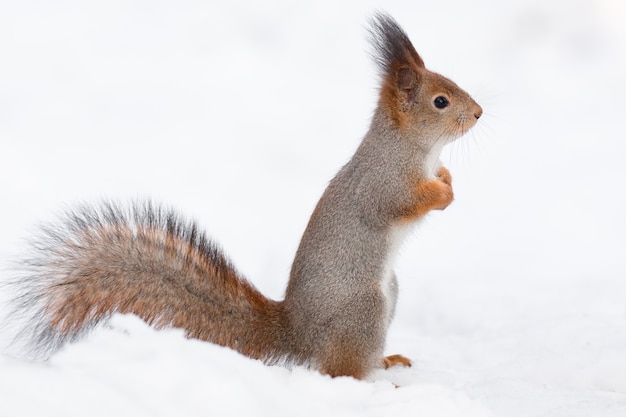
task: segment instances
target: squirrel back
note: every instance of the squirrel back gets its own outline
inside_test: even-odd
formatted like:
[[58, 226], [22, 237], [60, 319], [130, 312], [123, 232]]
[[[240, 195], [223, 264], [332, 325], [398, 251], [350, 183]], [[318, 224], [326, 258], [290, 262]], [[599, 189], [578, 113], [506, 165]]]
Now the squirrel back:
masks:
[[398, 248], [411, 226], [432, 209], [444, 209], [453, 199], [450, 173], [438, 162], [442, 147], [465, 133], [479, 118], [483, 110], [453, 82], [427, 69], [406, 35], [391, 17], [378, 13], [372, 23], [371, 34], [381, 78], [379, 101], [369, 130], [354, 155], [329, 184], [314, 211], [297, 250], [283, 302], [267, 299], [239, 274], [214, 243], [204, 236], [194, 223], [182, 220], [177, 214], [146, 202], [127, 207], [106, 203], [98, 207], [82, 207], [66, 216], [62, 224], [48, 227], [34, 244], [35, 255], [28, 261], [21, 278], [15, 281], [17, 314], [27, 318], [23, 336], [29, 340], [35, 354], [48, 354], [79, 337], [115, 312], [136, 314], [157, 328], [172, 326], [184, 329], [187, 336], [223, 345], [265, 362], [307, 365], [331, 376], [346, 375], [361, 379], [377, 367], [411, 363], [399, 354], [383, 358], [387, 328], [394, 314], [397, 296], [397, 281], [392, 266]]

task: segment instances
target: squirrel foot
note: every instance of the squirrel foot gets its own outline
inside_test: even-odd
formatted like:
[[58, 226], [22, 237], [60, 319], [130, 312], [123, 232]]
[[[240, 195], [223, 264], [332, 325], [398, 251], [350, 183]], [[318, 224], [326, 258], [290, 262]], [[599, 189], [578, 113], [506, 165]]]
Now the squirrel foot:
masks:
[[409, 367], [413, 366], [411, 360], [401, 355], [397, 354], [395, 355], [391, 355], [383, 358], [382, 363], [384, 368], [387, 369], [393, 366], [398, 366]]

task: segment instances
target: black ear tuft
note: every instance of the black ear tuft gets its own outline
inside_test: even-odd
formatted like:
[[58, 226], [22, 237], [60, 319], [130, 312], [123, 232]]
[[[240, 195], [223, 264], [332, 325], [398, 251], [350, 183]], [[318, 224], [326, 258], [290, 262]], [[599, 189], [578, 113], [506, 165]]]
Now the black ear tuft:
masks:
[[392, 17], [382, 12], [377, 12], [371, 20], [369, 32], [371, 37], [371, 42], [374, 49], [373, 54], [373, 58], [378, 65], [381, 76], [387, 76], [399, 66], [416, 66], [424, 69], [424, 64], [422, 60], [411, 43], [407, 35]]

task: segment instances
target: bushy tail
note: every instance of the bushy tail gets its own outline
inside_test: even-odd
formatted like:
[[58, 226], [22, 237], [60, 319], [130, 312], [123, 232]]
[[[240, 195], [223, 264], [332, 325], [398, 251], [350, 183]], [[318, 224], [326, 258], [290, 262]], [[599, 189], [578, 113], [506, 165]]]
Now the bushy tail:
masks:
[[128, 207], [105, 203], [96, 208], [85, 206], [68, 213], [59, 224], [43, 227], [42, 232], [33, 242], [32, 258], [20, 262], [18, 276], [12, 283], [18, 293], [15, 299], [15, 317], [26, 322], [18, 337], [27, 341], [33, 356], [47, 356], [68, 341], [74, 341], [115, 312], [136, 314], [157, 329], [170, 326], [184, 329], [188, 336], [230, 347], [248, 356], [270, 362], [281, 359], [285, 354], [287, 332], [282, 304], [266, 298], [240, 276], [218, 248], [200, 232], [194, 223], [182, 220], [177, 214], [147, 202], [133, 204]]

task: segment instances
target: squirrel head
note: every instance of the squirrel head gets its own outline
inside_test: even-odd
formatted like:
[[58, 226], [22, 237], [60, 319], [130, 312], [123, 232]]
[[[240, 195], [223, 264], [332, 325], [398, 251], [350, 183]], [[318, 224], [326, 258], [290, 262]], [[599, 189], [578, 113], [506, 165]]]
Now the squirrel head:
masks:
[[381, 85], [379, 105], [386, 113], [393, 126], [397, 128], [403, 137], [408, 137], [427, 142], [442, 141], [446, 143], [457, 139], [475, 125], [482, 112], [482, 108], [463, 90], [450, 80], [436, 73], [427, 70], [422, 59], [416, 51], [406, 34], [393, 18], [383, 13], [378, 13], [373, 18], [370, 31], [374, 52], [374, 58], [378, 65], [381, 78]]

